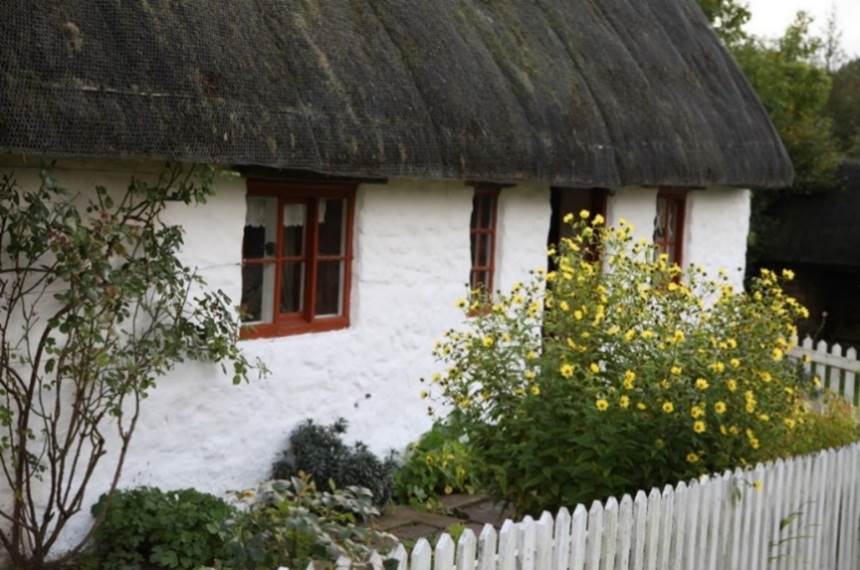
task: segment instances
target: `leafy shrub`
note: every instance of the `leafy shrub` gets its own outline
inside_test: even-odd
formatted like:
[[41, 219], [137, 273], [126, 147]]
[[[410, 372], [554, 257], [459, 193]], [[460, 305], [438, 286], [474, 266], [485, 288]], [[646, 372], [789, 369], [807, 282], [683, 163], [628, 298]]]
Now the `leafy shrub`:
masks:
[[576, 504], [768, 459], [780, 453], [780, 442], [806, 420], [800, 395], [804, 381], [785, 357], [796, 331], [792, 322], [807, 311], [782, 291], [779, 281], [793, 277], [787, 270], [781, 277], [768, 270], [752, 281], [749, 294], [733, 289], [724, 273], [710, 281], [700, 268], [681, 269], [644, 240], [633, 243], [632, 226], [622, 221], [618, 228], [604, 228], [602, 217], [583, 214], [574, 224], [574, 239], [565, 238], [550, 254], [558, 271], [535, 271], [528, 284], [516, 284], [508, 294], [495, 294], [492, 304], [477, 294], [457, 304], [471, 317], [461, 331], [449, 330], [433, 352], [448, 369], [434, 380], [431, 398], [456, 411], [472, 444], [474, 456], [488, 472], [485, 483], [491, 493], [523, 513]]
[[855, 408], [843, 398], [830, 392], [825, 392], [821, 404], [810, 404], [803, 424], [786, 438], [783, 455], [788, 456], [810, 454], [824, 449], [837, 448], [852, 444], [860, 439], [860, 424], [857, 417]]
[[351, 446], [346, 445], [342, 438], [348, 427], [346, 420], [342, 418], [330, 426], [321, 426], [309, 420], [297, 427], [290, 435], [288, 448], [273, 466], [273, 479], [288, 479], [307, 472], [318, 488], [327, 488], [330, 480], [339, 488], [354, 486], [369, 488], [376, 505], [384, 505], [392, 497], [394, 462], [391, 457], [383, 461], [376, 457], [361, 441]]
[[328, 492], [320, 492], [307, 475], [286, 480], [277, 480], [264, 483], [254, 492], [241, 493], [239, 497], [249, 503], [248, 508], [235, 517], [224, 530], [225, 556], [219, 564], [220, 568], [235, 570], [252, 570], [285, 566], [291, 568], [306, 568], [311, 561], [333, 563], [341, 556], [346, 556], [360, 566], [366, 566], [374, 549], [380, 552], [389, 552], [396, 542], [394, 537], [374, 530], [365, 524], [379, 513], [373, 503], [371, 492], [364, 488], [354, 487]]
[[103, 495], [92, 508], [92, 515], [99, 517], [107, 506], [102, 524], [95, 529], [93, 546], [85, 566], [107, 570], [129, 570], [141, 568], [193, 569], [213, 562], [220, 554], [222, 543], [220, 533], [225, 521], [236, 512], [229, 504], [217, 497], [190, 489], [166, 492], [149, 486], [114, 493], [108, 504], [108, 495]]
[[438, 508], [437, 496], [455, 493], [475, 493], [479, 488], [479, 467], [473, 457], [470, 445], [465, 442], [463, 431], [448, 422], [436, 422], [430, 431], [424, 434], [419, 440], [408, 447], [404, 463], [395, 474], [395, 494], [398, 500], [422, 508], [433, 510]]

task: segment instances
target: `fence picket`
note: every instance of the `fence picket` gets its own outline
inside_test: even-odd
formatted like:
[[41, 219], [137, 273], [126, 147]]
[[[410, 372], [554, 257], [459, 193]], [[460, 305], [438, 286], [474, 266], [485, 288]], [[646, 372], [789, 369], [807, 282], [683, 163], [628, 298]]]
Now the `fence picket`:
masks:
[[506, 520], [503, 524], [499, 533], [499, 559], [498, 570], [513, 570], [516, 566], [516, 562], [515, 558], [517, 546], [518, 533], [515, 524], [510, 520]]
[[434, 553], [433, 570], [454, 570], [455, 544], [452, 538], [447, 533], [443, 533], [438, 539]]
[[629, 494], [625, 494], [622, 498], [619, 509], [618, 528], [618, 549], [615, 568], [617, 570], [627, 570], [630, 566], [631, 549], [633, 540], [632, 536], [634, 519], [633, 516], [633, 501]]
[[555, 570], [567, 570], [570, 559], [571, 519], [569, 511], [563, 506], [557, 514], [554, 525], [554, 537], [553, 541], [554, 555], [551, 567]]
[[698, 480], [694, 480], [689, 484], [687, 496], [687, 510], [685, 543], [684, 562], [684, 568], [697, 568], [696, 563], [696, 552], [698, 545], [698, 515], [700, 499], [700, 484]]
[[613, 497], [607, 501], [604, 511], [604, 523], [602, 545], [601, 570], [614, 570], [615, 560], [617, 553], [618, 513], [618, 501]]
[[631, 556], [633, 564], [633, 570], [642, 570], [644, 566], [645, 558], [646, 522], [648, 503], [647, 497], [643, 491], [639, 491], [636, 496], [634, 502], [633, 548]]
[[588, 515], [587, 546], [586, 564], [585, 568], [588, 570], [599, 570], [602, 551], [602, 539], [604, 515], [603, 505], [599, 501], [595, 501], [590, 508]]
[[685, 568], [684, 559], [685, 533], [687, 529], [687, 486], [685, 482], [680, 482], [675, 489], [674, 500], [674, 512], [673, 523], [675, 531], [670, 560], [670, 565], [666, 567], [672, 570], [682, 570]]
[[540, 570], [546, 570], [550, 568], [553, 560], [553, 517], [549, 512], [544, 511], [535, 526], [536, 530], [536, 544], [535, 567]]
[[412, 551], [410, 562], [410, 570], [430, 570], [431, 566], [432, 549], [430, 544], [426, 539], [422, 538], [417, 541], [417, 542]]
[[531, 516], [526, 516], [519, 526], [519, 546], [518, 550], [520, 563], [518, 567], [521, 570], [535, 570], [536, 542], [536, 530], [534, 521]]
[[584, 570], [586, 557], [587, 521], [588, 514], [584, 506], [580, 504], [575, 508], [572, 520], [570, 566], [570, 570]]
[[659, 541], [662, 496], [659, 490], [655, 488], [651, 490], [648, 497], [646, 522], [645, 545], [645, 570], [657, 570], [657, 552]]
[[495, 570], [496, 564], [497, 552], [496, 554], [497, 537], [495, 528], [491, 524], [486, 524], [479, 535], [478, 542], [478, 570]]
[[659, 529], [659, 535], [657, 547], [657, 568], [664, 569], [669, 568], [671, 559], [672, 538], [675, 530], [674, 521], [674, 491], [672, 487], [667, 485], [663, 491], [661, 499], [661, 507]]
[[[844, 373], [845, 377], [845, 390], [844, 394], [848, 401], [855, 405], [858, 405], [858, 391], [856, 383], [856, 372], [847, 368], [846, 368]], [[845, 359], [850, 362], [858, 362], [857, 351], [854, 347], [850, 347], [846, 352]]]
[[477, 543], [475, 535], [472, 530], [467, 528], [462, 533], [457, 543], [456, 556], [456, 570], [474, 570], [476, 566], [476, 555]]
[[398, 544], [391, 556], [394, 559], [398, 561], [397, 570], [407, 570], [408, 564], [408, 552], [403, 544]]

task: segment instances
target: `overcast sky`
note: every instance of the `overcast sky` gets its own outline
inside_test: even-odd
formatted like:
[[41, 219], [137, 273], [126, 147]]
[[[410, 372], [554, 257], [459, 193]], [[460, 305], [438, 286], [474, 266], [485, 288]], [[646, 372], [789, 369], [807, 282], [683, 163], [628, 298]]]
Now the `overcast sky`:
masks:
[[824, 26], [833, 3], [835, 3], [843, 36], [844, 49], [852, 56], [860, 56], [860, 0], [747, 0], [753, 16], [748, 28], [753, 34], [770, 37], [779, 36], [792, 21], [796, 12], [800, 10], [805, 10], [814, 16], [818, 27]]

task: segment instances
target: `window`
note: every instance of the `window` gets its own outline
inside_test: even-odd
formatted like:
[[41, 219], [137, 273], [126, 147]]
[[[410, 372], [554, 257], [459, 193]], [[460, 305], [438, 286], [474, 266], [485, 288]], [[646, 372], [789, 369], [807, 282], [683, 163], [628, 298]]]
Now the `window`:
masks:
[[675, 263], [682, 266], [685, 205], [685, 194], [676, 192], [658, 192], [657, 207], [654, 229], [654, 241], [659, 252], [667, 255], [669, 264]]
[[497, 208], [499, 189], [495, 187], [480, 186], [475, 189], [470, 227], [471, 249], [471, 260], [470, 286], [472, 290], [479, 290], [492, 295], [494, 277], [497, 216]]
[[244, 326], [242, 338], [272, 337], [306, 332], [338, 329], [349, 326], [349, 300], [352, 253], [352, 228], [355, 186], [339, 186], [307, 183], [295, 184], [265, 181], [250, 181], [243, 241], [241, 314]]

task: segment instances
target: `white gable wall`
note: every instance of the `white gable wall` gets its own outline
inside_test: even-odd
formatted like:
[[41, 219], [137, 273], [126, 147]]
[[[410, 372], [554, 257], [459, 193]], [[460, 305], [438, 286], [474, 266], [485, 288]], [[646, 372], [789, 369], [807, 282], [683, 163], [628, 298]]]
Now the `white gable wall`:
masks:
[[751, 194], [749, 190], [726, 188], [711, 188], [713, 189], [692, 191], [687, 194], [687, 214], [686, 218], [684, 256], [685, 263], [693, 263], [704, 266], [712, 275], [723, 268], [728, 274], [730, 282], [737, 287], [741, 287], [746, 269], [746, 256], [750, 223]]

